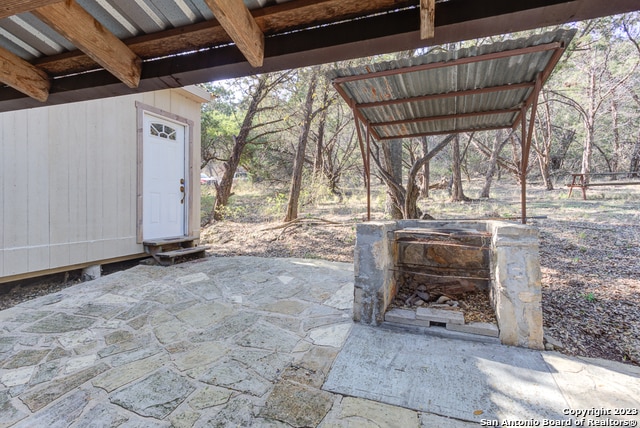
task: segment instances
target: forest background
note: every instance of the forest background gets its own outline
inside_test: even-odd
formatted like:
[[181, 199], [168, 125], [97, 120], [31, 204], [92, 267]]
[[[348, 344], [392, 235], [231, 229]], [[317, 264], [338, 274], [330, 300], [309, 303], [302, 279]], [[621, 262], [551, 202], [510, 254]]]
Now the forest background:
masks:
[[[351, 111], [325, 76], [327, 70], [402, 58], [525, 37], [553, 29], [548, 28], [416, 50], [212, 83], [206, 86], [216, 97], [202, 108], [202, 170], [215, 179], [214, 186], [203, 191], [202, 217], [203, 225], [228, 217], [233, 211], [231, 202], [234, 181], [246, 179], [265, 190], [265, 203], [285, 222], [297, 219], [299, 207], [322, 197], [335, 196], [341, 200], [364, 186], [363, 164]], [[640, 25], [638, 12], [571, 24], [578, 31], [540, 95], [527, 178], [549, 190], [564, 185], [570, 173], [611, 173], [628, 172], [637, 177], [640, 167]], [[429, 212], [429, 188], [447, 187], [453, 201], [467, 200], [462, 180], [481, 179], [482, 183], [475, 198], [489, 198], [493, 180], [506, 178], [517, 181], [520, 174], [520, 131], [498, 130], [444, 137], [423, 137], [373, 145], [373, 181], [385, 195], [385, 215], [392, 218], [415, 217]], [[433, 149], [436, 155], [415, 175], [420, 208], [415, 212], [403, 212], [408, 180], [402, 175]], [[622, 175], [612, 175], [607, 179], [619, 179]]]
[[[579, 191], [569, 199], [566, 185], [574, 172], [620, 173], [596, 179], [640, 182], [640, 13], [634, 13], [572, 24], [577, 33], [541, 92], [527, 173], [529, 223], [539, 230], [545, 347], [573, 355], [602, 358], [640, 365], [640, 221], [640, 186], [593, 187], [584, 201]], [[325, 77], [328, 70], [403, 58], [529, 36], [554, 29], [545, 29], [319, 66], [217, 82], [206, 85], [217, 97], [202, 109], [202, 171], [215, 178], [211, 185], [202, 185], [202, 241], [210, 246], [208, 253], [214, 256], [238, 256], [318, 258], [352, 264], [357, 223], [366, 220], [366, 196], [363, 163], [351, 111]], [[401, 140], [372, 146], [372, 219], [432, 216], [438, 219], [495, 217], [517, 221], [520, 211], [520, 131], [503, 130]], [[409, 172], [428, 154], [435, 155], [414, 171], [416, 191], [407, 192]], [[415, 199], [416, 211], [407, 212], [406, 194]]]

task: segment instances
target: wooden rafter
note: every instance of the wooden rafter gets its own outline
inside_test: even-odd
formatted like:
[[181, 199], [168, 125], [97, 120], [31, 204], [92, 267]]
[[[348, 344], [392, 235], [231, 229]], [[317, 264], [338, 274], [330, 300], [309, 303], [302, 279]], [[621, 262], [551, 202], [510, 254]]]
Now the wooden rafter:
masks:
[[[361, 13], [376, 13], [398, 7], [405, 7], [411, 4], [411, 0], [370, 0], [366, 2], [359, 0], [298, 0], [253, 10], [252, 15], [261, 30], [266, 36], [310, 25], [320, 25], [335, 19], [345, 20]], [[155, 33], [130, 38], [125, 40], [126, 45], [143, 60], [177, 54], [186, 50], [197, 50], [233, 41], [216, 19], [176, 28], [172, 28]], [[95, 69], [95, 62], [79, 51], [73, 51], [40, 59], [35, 62], [51, 75], [56, 76]]]
[[0, 6], [0, 19], [26, 12], [32, 11], [36, 8], [63, 1], [64, 0], [3, 0]]
[[47, 100], [49, 94], [50, 82], [48, 76], [45, 72], [12, 53], [0, 47], [0, 82], [5, 84], [39, 101], [43, 102]]
[[133, 52], [118, 38], [109, 31], [73, 0], [66, 0], [65, 2], [52, 4], [35, 9], [32, 13], [74, 44], [78, 48], [128, 86], [133, 89], [139, 85], [142, 60]]
[[420, 27], [420, 36], [422, 40], [434, 38], [435, 34], [435, 0], [420, 0], [420, 18], [421, 22]]
[[262, 66], [264, 58], [264, 35], [250, 12], [241, 0], [205, 0], [217, 19], [248, 61], [254, 67], [258, 67]]

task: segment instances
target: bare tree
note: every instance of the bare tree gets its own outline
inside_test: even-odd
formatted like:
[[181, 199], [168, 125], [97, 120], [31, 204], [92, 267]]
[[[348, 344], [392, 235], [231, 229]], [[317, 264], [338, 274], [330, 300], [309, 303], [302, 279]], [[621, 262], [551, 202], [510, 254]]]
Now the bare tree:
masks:
[[[509, 138], [504, 138], [504, 130], [497, 130], [493, 142], [488, 160], [488, 166], [485, 175], [485, 181], [479, 196], [481, 198], [490, 198], [490, 190], [497, 167], [500, 153], [509, 140]], [[471, 140], [476, 148], [478, 143], [475, 139]]]
[[[349, 115], [344, 114], [344, 104], [339, 104], [333, 110], [332, 119], [331, 123], [322, 127], [323, 135], [324, 133], [322, 148], [320, 155], [322, 158], [321, 162], [322, 174], [328, 185], [331, 192], [342, 197], [342, 193], [338, 186], [343, 175], [347, 170], [354, 169], [358, 163], [354, 154], [357, 147], [356, 129], [351, 126], [352, 120]], [[324, 113], [327, 109], [321, 113], [320, 121], [325, 117]]]
[[451, 201], [466, 201], [470, 199], [464, 195], [462, 184], [461, 161], [460, 147], [459, 140], [459, 136], [460, 135], [456, 134], [453, 140], [452, 147], [452, 172], [453, 182], [451, 196]]
[[247, 110], [238, 134], [233, 139], [234, 143], [229, 157], [223, 164], [224, 172], [220, 181], [215, 184], [216, 192], [216, 198], [212, 214], [213, 219], [217, 221], [221, 220], [224, 216], [224, 209], [227, 205], [231, 195], [231, 191], [235, 174], [239, 165], [242, 154], [246, 146], [250, 141], [249, 137], [251, 132], [262, 125], [260, 124], [254, 124], [254, 119], [258, 113], [265, 108], [260, 106], [270, 92], [285, 80], [290, 77], [290, 72], [286, 72], [275, 74], [265, 74], [258, 77], [255, 83]]
[[417, 174], [430, 160], [453, 140], [454, 135], [450, 135], [445, 138], [430, 151], [421, 158], [416, 160], [409, 170], [406, 189], [402, 184], [402, 181], [397, 179], [383, 166], [380, 152], [380, 148], [377, 143], [373, 142], [371, 153], [371, 157], [375, 164], [382, 180], [386, 183], [388, 192], [393, 192], [396, 201], [395, 203], [401, 214], [400, 218], [410, 219], [420, 217], [421, 214], [417, 206], [417, 202], [419, 195], [419, 186], [416, 181]]
[[402, 182], [402, 142], [399, 140], [385, 140], [380, 143], [383, 155], [385, 171], [396, 184], [396, 186], [387, 186], [387, 197], [386, 212], [394, 219], [403, 219], [403, 210], [405, 194]]
[[578, 112], [584, 127], [584, 134], [581, 167], [581, 173], [587, 174], [591, 172], [593, 149], [597, 150], [595, 136], [597, 117], [602, 107], [609, 98], [614, 95], [617, 89], [633, 76], [640, 63], [637, 59], [631, 67], [626, 69], [625, 74], [617, 77], [612, 74], [611, 67], [612, 44], [608, 40], [604, 40], [605, 36], [603, 32], [598, 33], [594, 27], [593, 20], [585, 24], [591, 33], [595, 31], [603, 40], [596, 38], [587, 38], [586, 53], [582, 55], [575, 55], [579, 76], [576, 84], [585, 83], [584, 92], [587, 99], [581, 100], [572, 98], [559, 91], [554, 91], [555, 100], [571, 107]]
[[551, 103], [547, 102], [546, 92], [543, 90], [540, 94], [540, 101], [538, 105], [537, 116], [537, 121], [535, 122], [536, 130], [532, 136], [532, 147], [535, 152], [543, 181], [547, 190], [553, 190], [554, 186], [551, 177], [551, 147], [553, 140], [553, 132], [551, 108]]
[[[430, 174], [430, 163], [428, 160], [423, 167], [421, 185], [420, 196], [425, 198], [429, 198]], [[423, 152], [425, 156], [429, 153], [429, 142], [427, 136], [421, 137], [421, 141]]]
[[312, 120], [318, 111], [313, 112], [313, 104], [318, 78], [318, 66], [311, 69], [311, 74], [308, 86], [306, 98], [303, 108], [303, 117], [300, 126], [300, 130], [293, 167], [293, 171], [286, 214], [285, 213], [284, 222], [288, 222], [297, 218], [300, 192], [301, 191], [303, 167], [305, 160], [305, 153]]
[[416, 177], [420, 169], [427, 165], [431, 159], [445, 147], [454, 139], [455, 135], [450, 135], [446, 137], [430, 151], [426, 153], [422, 158], [415, 161], [408, 174], [406, 195], [405, 199], [404, 214], [407, 219], [420, 217], [421, 214], [417, 207], [417, 202], [419, 194], [419, 187], [416, 181]]

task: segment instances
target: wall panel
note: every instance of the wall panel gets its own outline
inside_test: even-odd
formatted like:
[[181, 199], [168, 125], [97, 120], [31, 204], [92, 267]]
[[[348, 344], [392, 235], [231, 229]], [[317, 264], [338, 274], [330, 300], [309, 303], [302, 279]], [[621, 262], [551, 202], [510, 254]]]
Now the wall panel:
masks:
[[49, 122], [48, 110], [44, 108], [27, 110], [26, 117], [28, 164], [27, 168], [28, 174], [28, 210], [27, 214], [28, 222], [28, 271], [35, 271], [48, 269], [50, 265], [48, 244], [50, 232], [49, 221], [49, 178], [50, 174], [49, 155], [49, 136], [48, 132]]
[[[69, 198], [69, 222], [70, 264], [78, 264], [87, 261], [87, 251], [86, 247], [87, 235], [87, 143], [85, 139], [86, 127], [90, 120], [87, 114], [86, 106], [89, 102], [81, 102], [68, 105], [69, 109], [65, 119], [66, 124], [67, 154], [69, 162], [68, 190]], [[84, 245], [77, 244], [84, 243]]]
[[2, 172], [4, 176], [3, 191], [4, 202], [3, 207], [3, 227], [4, 269], [8, 275], [28, 269], [28, 254], [26, 250], [28, 243], [28, 177], [29, 173], [28, 162], [26, 119], [25, 115], [14, 112], [3, 116], [2, 127], [3, 139], [5, 143]]
[[[194, 122], [193, 136], [199, 141], [200, 103], [167, 90], [158, 92], [4, 113], [0, 115], [0, 283], [4, 277], [121, 257], [143, 252], [142, 246], [136, 242], [137, 226], [137, 130], [136, 101], [185, 117]], [[194, 151], [193, 191], [199, 198], [199, 143]], [[199, 200], [194, 202], [189, 222], [199, 226]]]
[[104, 103], [91, 102], [86, 104], [87, 118], [94, 118], [88, 121], [85, 131], [84, 140], [87, 146], [87, 174], [86, 179], [87, 201], [87, 237], [88, 243], [87, 256], [89, 260], [99, 260], [104, 258], [103, 229], [104, 220], [103, 215], [103, 196], [102, 191], [105, 166], [104, 157], [106, 148], [103, 137], [104, 131], [103, 109]]

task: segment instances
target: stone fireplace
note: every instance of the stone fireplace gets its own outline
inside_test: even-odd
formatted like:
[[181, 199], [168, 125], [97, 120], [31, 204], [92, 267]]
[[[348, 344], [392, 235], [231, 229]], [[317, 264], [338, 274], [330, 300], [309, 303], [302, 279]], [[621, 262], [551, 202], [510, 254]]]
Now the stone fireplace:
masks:
[[[389, 322], [427, 327], [441, 326], [451, 330], [497, 336], [503, 344], [539, 349], [543, 348], [540, 271], [537, 230], [530, 226], [498, 221], [439, 221], [401, 220], [362, 223], [358, 225], [355, 255], [355, 278], [354, 317], [355, 321], [373, 325]], [[465, 322], [463, 308], [456, 307], [458, 297], [475, 293], [484, 293], [495, 313], [495, 323], [477, 323]], [[407, 301], [400, 310], [397, 304]], [[455, 306], [446, 306], [453, 301]]]

